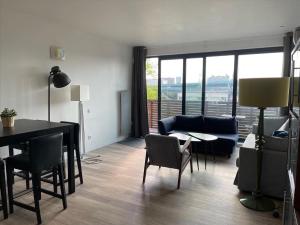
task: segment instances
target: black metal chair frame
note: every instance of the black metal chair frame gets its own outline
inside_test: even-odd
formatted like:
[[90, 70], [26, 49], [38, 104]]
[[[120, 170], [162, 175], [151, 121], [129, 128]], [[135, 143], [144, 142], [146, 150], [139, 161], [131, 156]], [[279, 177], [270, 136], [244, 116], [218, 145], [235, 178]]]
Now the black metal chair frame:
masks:
[[3, 212], [3, 216], [5, 220], [6, 219], [8, 218], [7, 199], [6, 186], [5, 174], [5, 170], [4, 163], [1, 159], [0, 161], [0, 182], [1, 200], [1, 204], [0, 208]]

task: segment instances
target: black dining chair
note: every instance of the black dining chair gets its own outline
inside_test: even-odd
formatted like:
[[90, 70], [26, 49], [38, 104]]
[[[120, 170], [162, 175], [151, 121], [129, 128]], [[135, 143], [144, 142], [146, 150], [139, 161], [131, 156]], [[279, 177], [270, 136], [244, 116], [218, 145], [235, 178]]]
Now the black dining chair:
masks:
[[[81, 162], [80, 149], [80, 126], [78, 123], [63, 121], [60, 122], [63, 123], [72, 124], [74, 127], [74, 144], [73, 148], [75, 152], [77, 164], [78, 172], [79, 173], [75, 175], [75, 178], [79, 178], [81, 184], [83, 184], [83, 178]], [[42, 177], [42, 181], [48, 183], [53, 184], [54, 193], [55, 192], [57, 192], [57, 187], [59, 184], [57, 181], [57, 172], [55, 171], [51, 171], [47, 173]], [[67, 152], [68, 136], [64, 134], [63, 143], [63, 152]], [[64, 177], [66, 177], [65, 170], [65, 159], [64, 154], [62, 154], [63, 169], [64, 173]], [[64, 183], [68, 181], [68, 179], [64, 179]]]
[[6, 188], [5, 173], [5, 169], [3, 160], [0, 160], [0, 184], [1, 200], [1, 204], [0, 208], [3, 212], [4, 219], [8, 218], [7, 203]]
[[[14, 156], [15, 154], [15, 150], [17, 150], [21, 152], [22, 153], [28, 152], [29, 147], [29, 143], [27, 142], [20, 142], [19, 144], [9, 145], [9, 156]], [[28, 190], [30, 187], [30, 176], [29, 172], [25, 171], [13, 171], [13, 175], [19, 177], [23, 178], [26, 182], [26, 189]]]
[[[80, 125], [77, 123], [65, 121], [61, 121], [61, 123], [63, 123], [72, 124], [74, 127], [74, 147], [73, 147], [75, 152], [77, 164], [78, 172], [79, 173], [75, 175], [75, 178], [79, 178], [81, 184], [83, 184], [83, 178], [81, 162], [80, 147]], [[67, 138], [64, 134], [63, 143], [64, 146], [63, 151], [66, 152], [67, 152]], [[64, 155], [63, 156], [63, 163], [65, 162]]]
[[[18, 206], [36, 213], [38, 224], [42, 223], [40, 211], [39, 201], [41, 198], [41, 193], [43, 193], [62, 199], [63, 204], [63, 208], [66, 209], [67, 207], [65, 188], [63, 180], [62, 153], [63, 133], [54, 134], [42, 136], [34, 138], [29, 141], [29, 152], [9, 157], [6, 159], [7, 179], [8, 192], [9, 204], [9, 212], [13, 213], [14, 209], [14, 205]], [[15, 200], [13, 193], [13, 169], [17, 169], [30, 172], [32, 177], [32, 185], [34, 200], [34, 207], [25, 204]], [[41, 187], [41, 175], [43, 171], [48, 171], [51, 170], [56, 170], [58, 174], [61, 192], [61, 194], [56, 193], [48, 190]]]

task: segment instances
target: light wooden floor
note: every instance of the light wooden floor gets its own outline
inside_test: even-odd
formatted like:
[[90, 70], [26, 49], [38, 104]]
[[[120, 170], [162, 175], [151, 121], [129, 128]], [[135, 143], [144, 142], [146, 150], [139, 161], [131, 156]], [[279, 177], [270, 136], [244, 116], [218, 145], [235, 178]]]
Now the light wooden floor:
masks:
[[[144, 150], [120, 144], [112, 144], [92, 154], [101, 154], [102, 163], [96, 164], [84, 164], [84, 184], [77, 186], [76, 193], [68, 196], [68, 210], [62, 211], [61, 200], [42, 195], [41, 210], [44, 224], [59, 225], [85, 225], [89, 224], [118, 225], [204, 225], [272, 225], [281, 224], [281, 220], [273, 218], [271, 213], [256, 212], [245, 208], [239, 203], [239, 190], [232, 184], [235, 176], [236, 170], [234, 163], [236, 155], [229, 160], [224, 158], [217, 158], [216, 164], [209, 160], [206, 172], [202, 159], [200, 165], [200, 171], [196, 171], [196, 163], [194, 163], [194, 172], [192, 176], [187, 166], [182, 179], [181, 190], [176, 190], [177, 171], [165, 168], [149, 167], [145, 186], [142, 185], [142, 174], [145, 154]], [[35, 214], [15, 206], [15, 213], [6, 220], [1, 220], [0, 224], [11, 225], [26, 225], [36, 224]], [[27, 195], [21, 199], [27, 202], [32, 202], [31, 195]], [[18, 181], [17, 187], [22, 184]]]

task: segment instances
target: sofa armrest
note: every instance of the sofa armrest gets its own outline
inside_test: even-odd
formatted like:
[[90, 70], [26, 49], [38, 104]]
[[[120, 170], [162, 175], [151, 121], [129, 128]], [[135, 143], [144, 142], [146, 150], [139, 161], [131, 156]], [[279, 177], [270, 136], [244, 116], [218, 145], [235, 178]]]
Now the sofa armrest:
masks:
[[287, 152], [288, 146], [288, 138], [277, 137], [271, 136], [266, 136], [264, 137], [265, 141], [263, 148], [264, 149], [269, 149], [273, 151]]
[[171, 117], [170, 117], [162, 119], [158, 121], [158, 129], [160, 134], [162, 135], [166, 135], [172, 130], [173, 130], [175, 123], [175, 116]]

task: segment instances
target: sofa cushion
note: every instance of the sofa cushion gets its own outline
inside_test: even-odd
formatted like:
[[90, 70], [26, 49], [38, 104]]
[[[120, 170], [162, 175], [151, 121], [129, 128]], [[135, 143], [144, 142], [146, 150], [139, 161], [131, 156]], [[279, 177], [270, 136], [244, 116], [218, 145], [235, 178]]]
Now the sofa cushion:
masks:
[[204, 117], [204, 127], [203, 131], [207, 133], [218, 134], [236, 134], [237, 132], [237, 125], [236, 120], [234, 117], [230, 118], [226, 118], [210, 117]]
[[174, 129], [175, 121], [175, 117], [173, 116], [174, 117], [170, 117], [162, 119], [158, 121], [158, 127], [159, 133], [163, 135], [167, 135], [170, 131]]
[[203, 121], [203, 116], [195, 116], [179, 115], [181, 116], [176, 116], [176, 120], [174, 128], [175, 130], [188, 131], [198, 131], [198, 132], [202, 130], [204, 122]]

